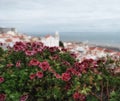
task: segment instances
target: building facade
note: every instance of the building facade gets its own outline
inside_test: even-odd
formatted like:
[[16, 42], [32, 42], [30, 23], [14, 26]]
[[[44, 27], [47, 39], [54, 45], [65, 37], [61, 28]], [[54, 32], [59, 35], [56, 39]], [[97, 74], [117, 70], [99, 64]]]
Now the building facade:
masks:
[[14, 28], [4, 28], [0, 27], [0, 33], [6, 33], [10, 31], [15, 32], [16, 34], [16, 29]]
[[55, 47], [59, 47], [59, 43], [60, 39], [58, 31], [57, 33], [56, 31], [55, 36], [48, 35], [42, 38], [41, 37], [41, 42], [46, 46], [53, 47], [57, 46]]

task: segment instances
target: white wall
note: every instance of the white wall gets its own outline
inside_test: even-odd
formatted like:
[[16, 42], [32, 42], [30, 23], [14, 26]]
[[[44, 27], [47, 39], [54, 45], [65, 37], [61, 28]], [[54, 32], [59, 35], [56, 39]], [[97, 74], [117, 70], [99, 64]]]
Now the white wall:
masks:
[[47, 38], [43, 38], [42, 37], [41, 42], [44, 42], [42, 43], [46, 46], [52, 47], [57, 46], [58, 48], [59, 44], [59, 39], [55, 37], [50, 36]]

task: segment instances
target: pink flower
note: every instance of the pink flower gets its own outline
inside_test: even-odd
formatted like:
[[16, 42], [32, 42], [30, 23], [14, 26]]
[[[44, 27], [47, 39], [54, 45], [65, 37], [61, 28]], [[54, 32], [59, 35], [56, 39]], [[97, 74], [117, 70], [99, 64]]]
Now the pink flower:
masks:
[[49, 51], [52, 53], [60, 50], [56, 47], [49, 47]]
[[39, 65], [40, 62], [36, 59], [32, 59], [31, 61], [30, 59], [29, 65], [31, 66], [35, 66]]
[[68, 66], [70, 66], [70, 63], [67, 61], [63, 61], [63, 63], [62, 61], [63, 65]]
[[70, 74], [68, 73], [62, 73], [62, 80], [65, 81], [69, 81], [71, 78]]
[[37, 42], [37, 44], [39, 47], [39, 48], [43, 47], [43, 43], [41, 42]]
[[51, 58], [54, 60], [58, 60], [59, 59], [59, 55], [55, 55]]
[[37, 52], [28, 50], [26, 52], [25, 50], [25, 54], [28, 56], [32, 56], [36, 54], [35, 53]]
[[39, 66], [43, 71], [47, 71], [49, 68], [50, 67], [48, 62], [46, 61], [45, 61], [41, 63], [40, 62]]
[[0, 94], [0, 101], [5, 101], [6, 97], [5, 94]]
[[36, 75], [38, 78], [42, 78], [43, 76], [43, 72], [39, 71], [36, 73]]
[[86, 98], [84, 94], [80, 94], [80, 100], [83, 101], [87, 101], [85, 100]]
[[62, 78], [61, 77], [60, 74], [55, 73], [54, 76], [58, 79]]
[[57, 72], [52, 68], [50, 67], [48, 68], [49, 72], [50, 72], [54, 74]]
[[71, 84], [72, 83], [68, 82], [67, 83], [65, 86], [65, 90], [69, 90], [71, 88]]
[[7, 64], [7, 67], [12, 67], [14, 65], [12, 64]]
[[28, 99], [28, 95], [22, 95], [20, 99], [20, 101], [26, 101]]
[[29, 76], [32, 81], [36, 76], [36, 74], [30, 74], [30, 76]]
[[42, 53], [43, 52], [43, 48], [37, 48], [37, 52]]
[[0, 42], [0, 46], [2, 46], [4, 44]]
[[81, 72], [80, 72], [73, 68], [69, 68], [69, 70], [68, 68], [66, 72], [69, 73], [73, 74], [71, 75], [81, 76]]
[[39, 42], [33, 42], [31, 46], [34, 48], [39, 48], [43, 47], [43, 43]]
[[14, 51], [18, 52], [19, 51], [22, 49], [18, 46], [14, 46]]
[[86, 98], [84, 94], [81, 94], [77, 92], [76, 91], [73, 95], [73, 98], [76, 99], [74, 100], [85, 101]]
[[0, 83], [4, 82], [4, 78], [2, 77], [0, 77]]
[[26, 47], [26, 44], [22, 42], [16, 42], [13, 48], [14, 48], [14, 51], [24, 51]]
[[76, 92], [73, 94], [73, 98], [76, 100], [78, 100], [80, 95], [78, 92]]
[[74, 53], [69, 54], [74, 58], [77, 58], [77, 55]]
[[21, 67], [21, 61], [20, 60], [16, 62], [16, 67]]
[[66, 52], [67, 52], [67, 49], [63, 48], [62, 47], [61, 51]]

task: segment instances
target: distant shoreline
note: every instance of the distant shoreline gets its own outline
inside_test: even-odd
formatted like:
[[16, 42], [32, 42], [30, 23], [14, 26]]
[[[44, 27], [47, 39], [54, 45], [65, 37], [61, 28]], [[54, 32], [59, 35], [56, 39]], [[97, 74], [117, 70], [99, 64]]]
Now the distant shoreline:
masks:
[[[109, 45], [104, 45], [100, 44], [102, 45], [93, 44], [92, 45], [97, 47], [104, 48], [111, 50], [118, 51], [119, 53], [120, 49], [120, 46], [116, 45], [112, 45], [108, 46]], [[87, 43], [90, 45], [92, 44]]]
[[120, 49], [119, 47], [111, 46], [100, 46], [100, 45], [97, 47], [106, 48], [111, 50], [118, 51], [119, 53]]
[[92, 43], [92, 44], [88, 42], [88, 43], [81, 42], [71, 41], [62, 41], [65, 42], [69, 42], [79, 44], [86, 44], [91, 47], [98, 47], [107, 49], [119, 52], [120, 50], [120, 46], [116, 45], [112, 45], [108, 46], [109, 45], [96, 44]]

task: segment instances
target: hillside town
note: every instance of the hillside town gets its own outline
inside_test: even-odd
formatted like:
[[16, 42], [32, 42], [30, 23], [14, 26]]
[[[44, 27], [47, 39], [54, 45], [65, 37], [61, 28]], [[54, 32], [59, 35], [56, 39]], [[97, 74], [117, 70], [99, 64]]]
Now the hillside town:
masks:
[[[27, 35], [20, 33], [17, 32], [15, 28], [0, 28], [0, 43], [2, 43], [1, 46], [2, 48], [7, 49], [8, 45], [9, 47], [13, 47], [13, 45], [17, 42], [21, 41], [22, 42], [35, 42], [33, 41], [42, 42], [45, 46], [52, 47], [59, 47], [59, 43], [61, 39], [60, 40], [60, 36], [58, 32], [57, 33], [56, 31], [54, 36], [50, 35], [47, 35], [43, 37], [38, 37]], [[77, 60], [78, 58], [80, 62], [81, 61], [85, 59], [96, 59], [108, 56], [111, 56], [120, 57], [120, 52], [118, 51], [112, 50], [105, 48], [98, 47], [96, 46], [92, 46], [88, 44], [80, 42], [79, 43], [71, 42], [63, 42], [64, 47], [71, 52], [76, 54], [77, 58]]]

